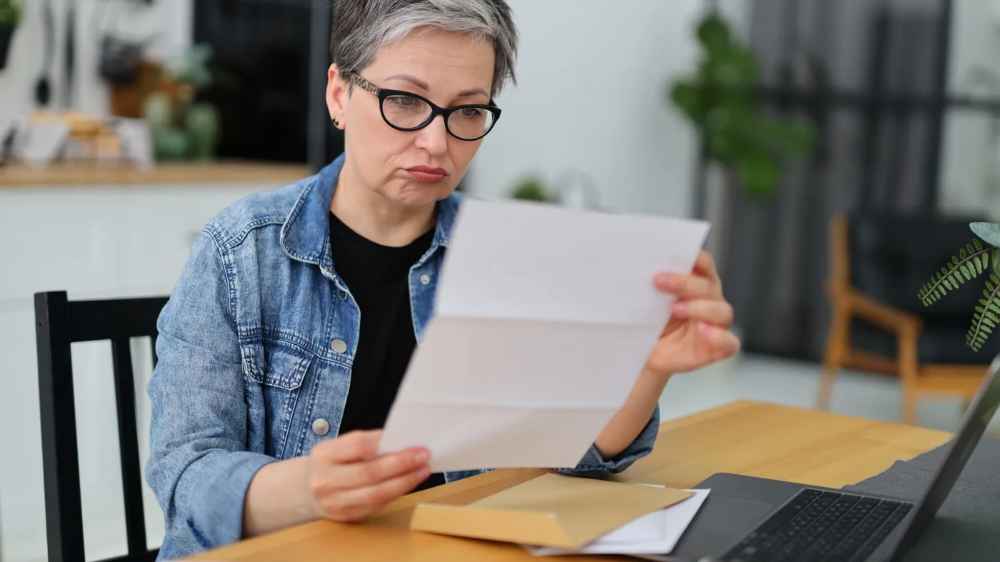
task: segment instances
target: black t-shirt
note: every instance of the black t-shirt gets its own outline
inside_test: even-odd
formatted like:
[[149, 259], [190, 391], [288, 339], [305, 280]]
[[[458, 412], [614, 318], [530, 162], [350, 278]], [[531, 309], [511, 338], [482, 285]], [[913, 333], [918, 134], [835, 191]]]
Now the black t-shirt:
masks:
[[[404, 247], [390, 247], [375, 243], [354, 232], [330, 212], [330, 231], [332, 251], [337, 272], [346, 283], [360, 309], [360, 334], [352, 368], [350, 387], [340, 428], [340, 434], [359, 429], [375, 429], [383, 427], [416, 344], [413, 326], [408, 284], [409, 270], [430, 247], [434, 233], [433, 229]], [[440, 474], [433, 474], [419, 487], [421, 489], [445, 482]]]

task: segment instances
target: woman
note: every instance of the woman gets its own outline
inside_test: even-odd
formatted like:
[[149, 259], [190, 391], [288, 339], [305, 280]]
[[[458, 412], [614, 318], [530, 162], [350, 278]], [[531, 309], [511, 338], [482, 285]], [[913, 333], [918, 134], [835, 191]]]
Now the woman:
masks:
[[[427, 451], [419, 448], [376, 457], [379, 434], [416, 341], [431, 315], [437, 277], [458, 203], [453, 191], [500, 113], [491, 100], [513, 73], [517, 36], [505, 0], [340, 0], [336, 5], [326, 99], [331, 119], [345, 134], [346, 153], [315, 176], [275, 192], [252, 196], [223, 211], [206, 226], [183, 275], [159, 321], [158, 364], [149, 389], [153, 404], [152, 453], [147, 475], [166, 515], [167, 531], [160, 555], [172, 558], [313, 519], [359, 521], [414, 488], [452, 480], [475, 472], [430, 475]], [[692, 370], [735, 353], [740, 342], [728, 331], [733, 316], [709, 256], [702, 254], [692, 275], [659, 275], [650, 282], [678, 297], [671, 318], [626, 401], [571, 473], [589, 474], [621, 471], [652, 448], [658, 423], [657, 400], [671, 374]]]

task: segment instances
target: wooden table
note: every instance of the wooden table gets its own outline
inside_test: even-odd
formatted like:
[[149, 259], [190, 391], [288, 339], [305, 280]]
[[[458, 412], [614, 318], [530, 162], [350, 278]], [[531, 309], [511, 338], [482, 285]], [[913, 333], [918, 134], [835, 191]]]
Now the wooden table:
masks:
[[[948, 433], [898, 424], [881, 422], [759, 402], [739, 401], [662, 424], [654, 452], [617, 477], [624, 481], [653, 482], [681, 488], [690, 487], [716, 472], [731, 472], [830, 487], [842, 487], [881, 473], [897, 460], [905, 460], [945, 443], [950, 437]], [[310, 523], [201, 554], [194, 559], [224, 561], [294, 560], [299, 561], [493, 561], [537, 560], [515, 545], [412, 532], [407, 529], [410, 514], [417, 502], [466, 503], [544, 473], [540, 469], [500, 470], [406, 496], [391, 504], [382, 514], [363, 524], [348, 525], [324, 521]], [[560, 557], [560, 562], [596, 559], [589, 557]], [[601, 557], [604, 561], [626, 559]]]

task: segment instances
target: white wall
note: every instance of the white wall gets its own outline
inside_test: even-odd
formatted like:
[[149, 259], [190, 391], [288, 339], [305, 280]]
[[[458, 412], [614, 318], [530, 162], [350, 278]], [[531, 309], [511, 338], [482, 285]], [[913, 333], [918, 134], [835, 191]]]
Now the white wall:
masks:
[[[505, 113], [480, 150], [469, 177], [470, 192], [489, 197], [505, 196], [521, 176], [533, 173], [552, 185], [568, 172], [583, 171], [598, 187], [601, 206], [612, 210], [687, 216], [695, 161], [694, 132], [667, 101], [668, 80], [691, 71], [697, 60], [692, 27], [705, 6], [704, 0], [630, 0], [626, 2], [601, 2], [590, 0], [510, 0], [522, 40], [517, 69], [519, 84], [506, 90], [496, 100]], [[744, 28], [749, 8], [745, 1], [722, 2], [726, 12], [738, 27]]]
[[[190, 44], [191, 30], [191, 0], [162, 0], [149, 7], [124, 0], [51, 0], [55, 21], [56, 41], [50, 83], [52, 87], [52, 109], [64, 109], [60, 105], [66, 86], [63, 73], [67, 6], [75, 5], [76, 81], [74, 87], [75, 109], [100, 114], [107, 114], [107, 89], [96, 73], [99, 41], [104, 31], [111, 31], [124, 38], [152, 38], [148, 52], [152, 58], [160, 59], [177, 54]], [[35, 108], [34, 98], [35, 84], [42, 71], [45, 36], [43, 30], [43, 0], [23, 1], [24, 17], [15, 34], [6, 69], [0, 73], [0, 118], [22, 115]], [[117, 10], [118, 16], [116, 26], [113, 16]]]
[[[1000, 183], [1000, 139], [990, 131], [994, 125], [1000, 134], [1000, 119], [995, 125], [988, 113], [953, 110], [946, 116], [942, 173], [941, 206], [945, 211], [964, 214], [991, 214], [994, 219], [1000, 220], [1000, 184], [991, 192], [987, 185], [991, 173]], [[951, 93], [996, 99], [1000, 98], [1000, 35], [1000, 0], [959, 0], [955, 5], [955, 15], [953, 23], [949, 83]], [[992, 84], [976, 80], [974, 70], [978, 68], [992, 73], [996, 80]]]

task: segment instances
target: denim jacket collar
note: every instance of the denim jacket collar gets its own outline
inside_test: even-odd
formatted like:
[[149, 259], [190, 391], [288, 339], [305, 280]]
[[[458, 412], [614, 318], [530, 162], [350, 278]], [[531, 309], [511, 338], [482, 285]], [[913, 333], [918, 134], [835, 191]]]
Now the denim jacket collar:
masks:
[[[333, 263], [329, 237], [329, 211], [339, 175], [345, 160], [346, 154], [342, 154], [304, 184], [303, 191], [295, 203], [281, 229], [281, 242], [284, 252], [293, 259], [317, 265], [324, 271], [333, 271]], [[437, 211], [435, 233], [430, 250], [420, 259], [421, 263], [441, 247], [447, 247], [460, 201], [458, 194], [453, 194], [447, 198], [438, 202], [436, 206]]]

